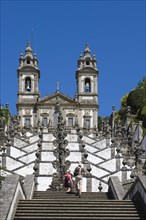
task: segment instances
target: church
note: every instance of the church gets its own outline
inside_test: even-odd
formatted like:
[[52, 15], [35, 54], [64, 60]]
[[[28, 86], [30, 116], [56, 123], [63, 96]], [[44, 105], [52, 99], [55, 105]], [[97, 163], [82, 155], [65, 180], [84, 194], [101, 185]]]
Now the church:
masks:
[[[25, 50], [25, 54], [21, 53], [19, 60], [19, 66], [17, 70], [18, 84], [17, 116], [13, 116], [9, 114], [8, 122], [5, 121], [2, 114], [0, 118], [0, 198], [2, 198], [0, 205], [0, 220], [41, 219], [113, 219], [117, 220], [138, 219], [146, 220], [146, 172], [144, 168], [146, 157], [144, 153], [146, 150], [146, 139], [140, 122], [135, 122], [128, 106], [123, 124], [120, 120], [115, 120], [115, 108], [112, 109], [111, 117], [111, 121], [103, 120], [99, 129], [98, 126], [98, 72], [95, 55], [91, 56], [91, 52], [87, 43], [84, 52], [80, 55], [75, 76], [77, 89], [75, 98], [71, 98], [60, 92], [58, 83], [56, 92], [45, 97], [40, 96], [39, 86], [40, 72], [38, 65], [38, 60], [35, 52], [33, 52], [29, 41]], [[82, 181], [82, 197], [76, 197], [75, 193], [67, 194], [64, 188], [63, 175], [68, 169], [73, 174], [75, 169], [80, 162], [85, 171]], [[1, 109], [1, 114], [5, 110], [9, 111], [7, 104], [6, 109]], [[73, 175], [72, 179], [74, 183], [75, 176]]]
[[21, 53], [19, 60], [20, 64], [17, 71], [18, 75], [18, 93], [17, 110], [20, 121], [20, 126], [27, 129], [32, 128], [36, 128], [40, 123], [44, 126], [50, 125], [53, 128], [57, 126], [58, 114], [57, 109], [54, 108], [57, 101], [60, 104], [63, 117], [67, 129], [71, 129], [73, 127], [78, 123], [81, 128], [86, 129], [92, 130], [97, 127], [98, 121], [98, 75], [99, 73], [96, 64], [96, 59], [95, 54], [91, 58], [91, 52], [87, 42], [83, 56], [81, 52], [78, 62], [78, 64], [75, 76], [76, 80], [77, 89], [75, 98], [71, 98], [61, 93], [58, 85], [55, 93], [48, 95], [44, 97], [40, 97], [39, 87], [40, 71], [38, 65], [38, 60], [35, 52], [34, 54], [29, 41], [26, 48], [25, 54]]

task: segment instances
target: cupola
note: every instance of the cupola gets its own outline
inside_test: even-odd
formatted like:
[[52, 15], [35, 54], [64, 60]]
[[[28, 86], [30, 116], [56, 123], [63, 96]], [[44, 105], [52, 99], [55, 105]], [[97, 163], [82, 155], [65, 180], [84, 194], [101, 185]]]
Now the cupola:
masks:
[[24, 55], [25, 63], [24, 61], [25, 65], [32, 65], [33, 63], [33, 59], [32, 50], [30, 45], [30, 41], [28, 41], [27, 46], [25, 50], [25, 57]]
[[84, 51], [84, 55], [83, 57], [81, 52], [80, 55], [78, 62], [78, 69], [81, 69], [85, 67], [91, 67], [95, 69], [96, 69], [96, 57], [94, 53], [92, 58], [91, 55], [91, 51], [90, 51], [88, 43], [86, 43], [86, 46]]
[[27, 44], [27, 46], [25, 50], [25, 55], [23, 56], [22, 50], [21, 52], [19, 60], [20, 65], [19, 69], [20, 68], [24, 66], [35, 66], [33, 67], [38, 68], [38, 60], [36, 54], [36, 53], [35, 51], [33, 56], [33, 51], [30, 44], [30, 41], [28, 41]]
[[30, 45], [30, 41], [28, 41], [27, 46], [25, 50], [25, 57], [29, 56], [32, 57], [32, 50]]

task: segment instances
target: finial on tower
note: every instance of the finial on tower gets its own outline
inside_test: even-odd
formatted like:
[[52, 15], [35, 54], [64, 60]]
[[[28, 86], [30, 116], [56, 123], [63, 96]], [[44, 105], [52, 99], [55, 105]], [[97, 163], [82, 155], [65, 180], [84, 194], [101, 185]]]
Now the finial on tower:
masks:
[[86, 42], [86, 49], [88, 46], [88, 42]]
[[80, 52], [80, 60], [82, 57], [82, 52]]
[[87, 41], [86, 44], [85, 51], [90, 51], [89, 46]]
[[28, 40], [27, 45], [27, 47], [30, 47], [30, 40]]
[[23, 58], [23, 53], [21, 49], [20, 57]]
[[36, 51], [34, 51], [34, 59], [37, 59]]
[[93, 55], [93, 60], [96, 60], [96, 56], [94, 52]]
[[91, 52], [89, 48], [88, 42], [86, 42], [86, 46], [84, 52], [84, 57], [86, 57], [86, 56], [90, 57]]
[[27, 45], [25, 52], [27, 53], [32, 52], [31, 45], [30, 44], [30, 40], [28, 40]]
[[20, 63], [20, 67], [23, 66], [23, 52], [21, 50], [20, 54], [19, 63]]
[[29, 56], [29, 60], [30, 58], [33, 59], [32, 50], [30, 43], [30, 41], [28, 40], [26, 49], [25, 50], [25, 54], [24, 58], [27, 59]]
[[36, 55], [36, 51], [34, 51], [34, 64], [37, 68], [38, 64], [38, 60]]

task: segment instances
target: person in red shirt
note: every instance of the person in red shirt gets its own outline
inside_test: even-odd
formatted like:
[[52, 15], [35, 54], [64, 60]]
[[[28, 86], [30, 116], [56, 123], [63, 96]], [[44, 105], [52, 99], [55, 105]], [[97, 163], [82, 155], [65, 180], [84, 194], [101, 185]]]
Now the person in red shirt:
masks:
[[66, 192], [70, 192], [72, 188], [73, 185], [72, 180], [72, 175], [70, 171], [71, 170], [67, 170], [64, 175], [64, 179], [63, 177], [64, 181], [64, 187], [66, 191]]

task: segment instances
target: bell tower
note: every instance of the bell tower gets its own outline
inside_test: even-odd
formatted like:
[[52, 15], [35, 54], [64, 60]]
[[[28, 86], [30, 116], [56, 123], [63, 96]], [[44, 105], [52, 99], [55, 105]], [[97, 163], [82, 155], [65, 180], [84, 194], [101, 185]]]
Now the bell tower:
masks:
[[98, 72], [99, 74], [96, 64], [96, 60], [95, 53], [91, 58], [91, 52], [89, 48], [88, 43], [86, 43], [86, 46], [83, 54], [83, 56], [81, 52], [78, 62], [78, 68], [76, 72], [77, 93], [77, 100], [80, 104], [80, 113], [81, 117], [77, 120], [80, 120], [80, 126], [84, 128], [87, 128], [92, 129], [96, 127], [97, 127], [98, 121], [97, 123], [98, 117]]
[[19, 66], [17, 71], [18, 81], [18, 95], [17, 108], [18, 114], [20, 118], [20, 123], [22, 127], [31, 128], [29, 127], [34, 126], [34, 119], [35, 105], [39, 97], [39, 85], [40, 71], [38, 67], [38, 62], [35, 51], [34, 54], [30, 45], [30, 42], [28, 41], [24, 57], [22, 52], [21, 52], [19, 60], [20, 65]]

